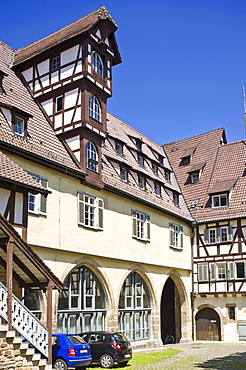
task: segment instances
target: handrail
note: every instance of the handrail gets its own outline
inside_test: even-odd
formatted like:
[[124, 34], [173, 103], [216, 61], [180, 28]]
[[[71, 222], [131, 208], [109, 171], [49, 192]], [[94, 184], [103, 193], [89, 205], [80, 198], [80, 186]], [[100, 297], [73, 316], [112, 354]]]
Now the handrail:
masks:
[[[29, 311], [25, 305], [23, 305], [19, 299], [13, 295], [12, 298], [12, 326], [31, 344], [40, 352], [45, 356], [48, 357], [48, 331], [46, 327]], [[7, 321], [8, 318], [7, 313], [7, 305], [8, 291], [5, 285], [0, 282], [0, 315]]]

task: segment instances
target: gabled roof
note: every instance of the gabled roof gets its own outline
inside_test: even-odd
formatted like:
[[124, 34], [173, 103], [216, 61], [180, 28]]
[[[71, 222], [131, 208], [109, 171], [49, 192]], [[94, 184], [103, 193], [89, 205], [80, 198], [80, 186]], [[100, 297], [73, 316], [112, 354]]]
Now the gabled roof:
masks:
[[[173, 192], [180, 193], [180, 189], [174, 176], [172, 178], [172, 183], [166, 181], [164, 173], [164, 168], [171, 169], [170, 165], [163, 148], [152, 141], [148, 138], [116, 117], [108, 113], [108, 135], [103, 148], [103, 169], [102, 176], [104, 184], [112, 189], [116, 189], [124, 194], [136, 199], [136, 201], [144, 202], [165, 212], [170, 213], [174, 216], [185, 219], [192, 220], [182, 196], [180, 195], [179, 207], [175, 206], [169, 192]], [[128, 183], [121, 181], [119, 167], [122, 166], [129, 169], [130, 173], [142, 176], [146, 179], [147, 186], [146, 191], [141, 190], [134, 175], [130, 176]], [[119, 156], [116, 151], [115, 146], [115, 142], [119, 139], [124, 144], [123, 155]], [[157, 197], [155, 193], [154, 183], [161, 185], [167, 190], [162, 190], [162, 197]], [[141, 152], [130, 138], [135, 138], [141, 140], [142, 144]], [[144, 167], [139, 166], [137, 154], [140, 154], [144, 159], [145, 163]], [[157, 175], [153, 173], [152, 163], [158, 164], [159, 170]], [[156, 155], [160, 155], [163, 159], [163, 165], [159, 163]]]
[[[105, 6], [100, 8], [82, 18], [51, 34], [29, 45], [18, 50], [15, 55], [14, 65], [18, 65], [23, 62], [59, 44], [85, 32], [95, 25], [101, 20], [107, 20], [113, 25], [114, 31], [118, 28], [116, 24], [107, 10]], [[115, 64], [121, 63], [121, 58], [116, 42], [115, 38], [113, 35], [116, 51], [115, 60]]]
[[28, 189], [28, 191], [34, 191], [39, 193], [46, 194], [50, 193], [47, 188], [44, 187], [39, 183], [30, 175], [15, 163], [8, 157], [0, 151], [0, 180], [7, 182], [19, 184], [24, 187]]
[[[242, 141], [231, 143], [225, 143], [225, 135], [223, 129], [218, 129], [195, 137], [174, 143], [164, 145], [166, 152], [176, 174], [180, 186], [192, 215], [199, 223], [209, 222], [218, 220], [235, 219], [239, 217], [246, 217], [246, 142]], [[224, 207], [211, 207], [211, 195], [230, 191], [229, 202], [228, 206]], [[181, 166], [179, 151], [194, 145], [198, 146], [189, 166]], [[196, 163], [202, 160], [206, 162], [199, 180], [198, 184], [192, 184], [187, 181], [188, 174], [196, 167]], [[198, 201], [196, 205], [191, 204], [196, 200]]]

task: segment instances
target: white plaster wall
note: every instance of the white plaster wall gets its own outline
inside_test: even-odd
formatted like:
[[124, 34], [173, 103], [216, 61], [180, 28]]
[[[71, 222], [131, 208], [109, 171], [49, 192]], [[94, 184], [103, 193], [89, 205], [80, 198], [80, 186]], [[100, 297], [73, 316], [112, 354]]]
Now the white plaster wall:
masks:
[[64, 109], [67, 109], [75, 106], [76, 104], [78, 93], [78, 89], [73, 89], [75, 90], [71, 90], [66, 93], [65, 94], [64, 105]]
[[14, 222], [17, 224], [22, 224], [23, 205], [23, 194], [19, 193], [16, 193], [15, 206], [15, 213]]
[[80, 148], [80, 136], [78, 135], [76, 136], [75, 136], [72, 138], [66, 140], [67, 144], [68, 144], [72, 151], [76, 150]]
[[39, 76], [43, 76], [41, 75], [45, 74], [49, 72], [49, 59], [46, 60], [38, 64], [37, 66], [39, 74]]
[[49, 100], [42, 102], [42, 105], [49, 117], [50, 116], [53, 114], [53, 99], [49, 99]]
[[78, 48], [79, 50], [79, 45], [77, 45], [73, 47], [62, 52], [61, 55], [61, 66], [62, 66], [75, 60], [76, 58], [77, 60]]
[[30, 82], [28, 81], [32, 80], [33, 76], [33, 67], [30, 68], [22, 72], [22, 74], [27, 82]]

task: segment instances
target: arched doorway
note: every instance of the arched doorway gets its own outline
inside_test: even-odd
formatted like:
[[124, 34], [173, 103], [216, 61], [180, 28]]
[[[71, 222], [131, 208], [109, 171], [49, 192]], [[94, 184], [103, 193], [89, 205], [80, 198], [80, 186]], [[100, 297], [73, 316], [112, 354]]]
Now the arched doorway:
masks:
[[175, 342], [179, 342], [181, 335], [181, 317], [180, 300], [177, 288], [172, 278], [170, 276], [167, 280], [163, 289], [161, 300], [161, 337], [163, 344], [168, 344], [168, 337], [172, 336]]
[[218, 314], [214, 309], [210, 308], [202, 308], [196, 315], [196, 339], [199, 340], [217, 341], [221, 341], [221, 329], [220, 318]]

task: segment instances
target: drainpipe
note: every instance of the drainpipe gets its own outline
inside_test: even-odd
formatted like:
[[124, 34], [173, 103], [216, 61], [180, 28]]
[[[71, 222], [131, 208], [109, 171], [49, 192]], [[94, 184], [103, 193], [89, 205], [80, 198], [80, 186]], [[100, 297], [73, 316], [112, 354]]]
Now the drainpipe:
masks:
[[192, 226], [191, 245], [191, 250], [192, 268], [192, 287], [191, 300], [191, 304], [192, 322], [192, 339], [195, 340], [195, 331], [194, 312], [194, 253], [193, 248], [194, 250], [195, 245], [194, 241], [196, 240], [196, 234], [197, 222], [195, 221], [190, 225]]

